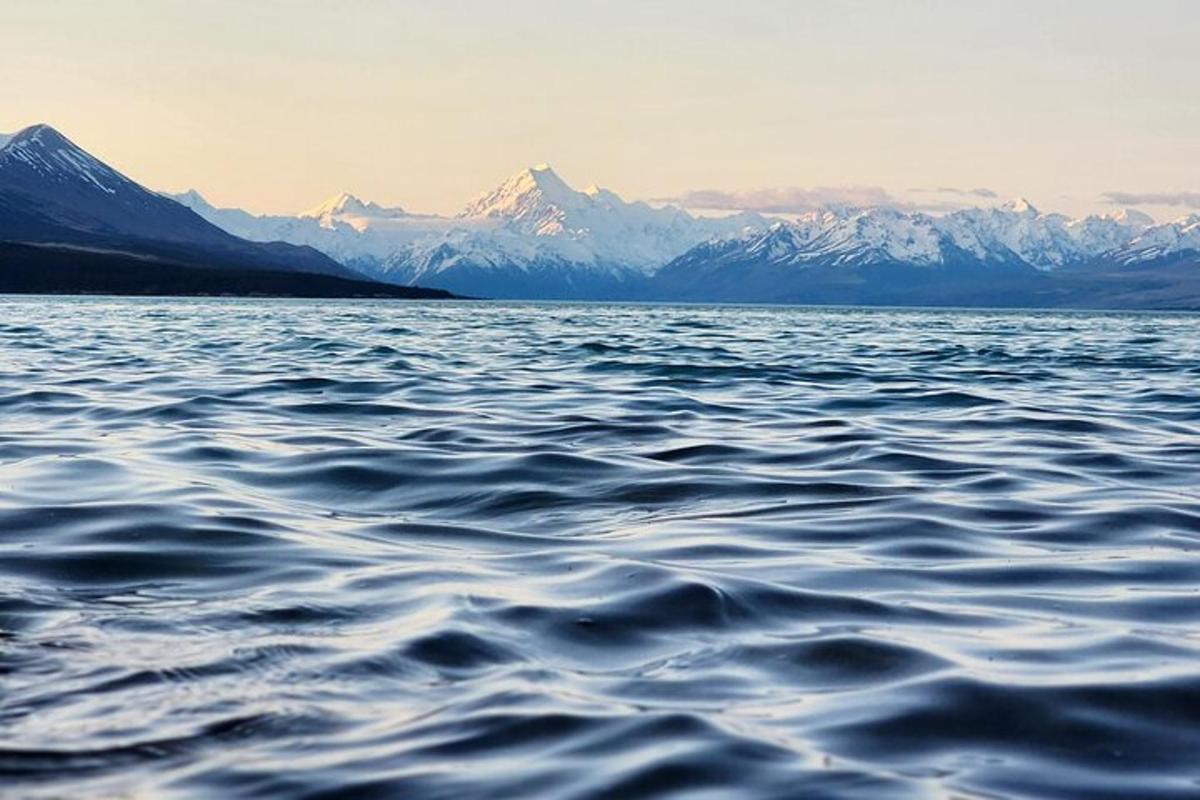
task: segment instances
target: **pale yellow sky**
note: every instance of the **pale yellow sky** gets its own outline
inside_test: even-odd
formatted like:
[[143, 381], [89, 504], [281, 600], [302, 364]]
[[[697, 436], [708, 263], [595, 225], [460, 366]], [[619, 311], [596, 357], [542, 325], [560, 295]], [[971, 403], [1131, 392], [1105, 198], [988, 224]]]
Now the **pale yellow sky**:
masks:
[[[1199, 4], [1188, 0], [1009, 2], [914, 0], [833, 3], [772, 0], [661, 2], [401, 1], [209, 0], [4, 0], [0, 50], [0, 132], [44, 120], [139, 181], [163, 190], [199, 189], [217, 203], [264, 212], [297, 212], [340, 190], [418, 211], [448, 212], [525, 165], [546, 161], [578, 187], [597, 182], [631, 198], [668, 197], [699, 189], [746, 191], [776, 187], [880, 186], [900, 196], [917, 187], [987, 187], [1004, 196], [1024, 194], [1046, 210], [1093, 211], [1102, 192], [1200, 192]], [[1189, 209], [1159, 207], [1160, 217]]]

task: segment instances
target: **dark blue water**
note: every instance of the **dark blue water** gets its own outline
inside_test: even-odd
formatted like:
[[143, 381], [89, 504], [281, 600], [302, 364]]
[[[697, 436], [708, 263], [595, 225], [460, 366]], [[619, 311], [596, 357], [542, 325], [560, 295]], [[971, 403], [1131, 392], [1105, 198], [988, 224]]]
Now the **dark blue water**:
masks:
[[0, 301], [0, 794], [22, 797], [633, 798], [1200, 797], [1200, 316], [1174, 316], [609, 306], [28, 298]]

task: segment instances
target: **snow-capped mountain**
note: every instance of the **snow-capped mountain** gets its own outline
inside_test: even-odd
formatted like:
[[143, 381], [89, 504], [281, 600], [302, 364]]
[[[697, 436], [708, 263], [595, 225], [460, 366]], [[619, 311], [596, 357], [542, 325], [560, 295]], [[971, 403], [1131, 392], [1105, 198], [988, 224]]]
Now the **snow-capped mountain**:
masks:
[[[751, 263], [781, 268], [893, 265], [916, 267], [1013, 266], [1048, 272], [1105, 259], [1113, 263], [1136, 264], [1200, 250], [1195, 219], [1160, 225], [1144, 214], [1130, 210], [1079, 219], [1041, 211], [1022, 198], [997, 207], [968, 208], [939, 216], [889, 207], [832, 207], [784, 219], [744, 213], [721, 218], [697, 217], [678, 207], [626, 201], [612, 191], [593, 186], [578, 192], [544, 164], [519, 171], [490, 191], [482, 192], [453, 217], [414, 214], [342, 193], [297, 216], [255, 216], [237, 209], [215, 209], [194, 191], [173, 197], [205, 218], [239, 236], [258, 241], [285, 241], [314, 247], [342, 263], [390, 283], [427, 285], [482, 297], [609, 298], [642, 296], [661, 289], [660, 273], [689, 279], [730, 264], [743, 271]], [[783, 271], [776, 280], [787, 282], [791, 273]]]
[[362, 201], [345, 192], [300, 215], [255, 215], [240, 209], [215, 207], [194, 189], [183, 193], [164, 195], [190, 209], [211, 223], [239, 237], [258, 242], [282, 241], [311, 247], [344, 264], [367, 274], [376, 273], [383, 262], [400, 248], [441, 228], [451, 227], [452, 222], [446, 218], [412, 214]]
[[333, 220], [339, 218], [357, 218], [366, 220], [377, 219], [401, 218], [409, 215], [400, 207], [385, 208], [371, 201], [364, 201], [345, 191], [299, 215], [303, 218], [314, 218], [320, 220]]
[[1169, 265], [1200, 260], [1200, 216], [1160, 225], [1142, 212], [1128, 211], [1073, 220], [1058, 214], [1043, 214], [1026, 201], [1016, 200], [997, 208], [971, 208], [939, 216], [881, 208], [813, 212], [746, 235], [704, 242], [657, 271], [649, 293], [656, 298], [754, 301], [775, 300], [814, 302], [978, 302], [982, 298], [1012, 291], [1013, 302], [1037, 304], [1039, 291], [1052, 299], [1056, 290], [1039, 278], [1073, 270], [1069, 282], [1078, 282], [1080, 269], [1099, 275], [1115, 265]]
[[993, 261], [1014, 257], [1039, 269], [1048, 270], [1092, 259], [1128, 241], [1153, 220], [1137, 212], [1129, 211], [1110, 216], [1095, 216], [1074, 220], [1060, 214], [1042, 214], [1025, 199], [1017, 199], [995, 209], [967, 209], [946, 215], [939, 220], [939, 229], [955, 246], [981, 261]]
[[971, 260], [981, 263], [1021, 263], [1045, 271], [1119, 253], [1151, 253], [1158, 257], [1197, 248], [1195, 221], [1184, 220], [1159, 226], [1146, 215], [1135, 211], [1073, 220], [1060, 214], [1043, 214], [1021, 199], [997, 208], [970, 208], [938, 217], [886, 208], [811, 212], [792, 220], [775, 222], [765, 230], [751, 232], [748, 236], [708, 242], [682, 257], [687, 260], [765, 262], [779, 265], [900, 264], [927, 267]]
[[265, 244], [247, 242], [208, 222], [181, 205], [147, 189], [91, 155], [50, 126], [41, 123], [4, 138], [0, 151], [0, 240], [103, 248], [185, 263], [209, 266], [310, 272], [349, 277], [354, 273], [318, 251], [281, 243]]
[[6, 170], [6, 178], [10, 183], [22, 178], [28, 184], [44, 188], [45, 184], [53, 184], [73, 190], [84, 184], [109, 195], [115, 195], [120, 191], [129, 191], [133, 182], [77, 146], [48, 125], [37, 124], [12, 135], [6, 135], [0, 145], [0, 167]]
[[1157, 261], [1187, 252], [1200, 252], [1200, 215], [1193, 214], [1168, 224], [1144, 227], [1136, 237], [1114, 249], [1111, 254], [1113, 259], [1120, 263], [1127, 265]]
[[661, 265], [711, 237], [761, 227], [765, 220], [752, 214], [722, 219], [699, 219], [676, 207], [654, 207], [642, 202], [627, 203], [614, 192], [593, 186], [580, 193], [568, 185], [546, 164], [517, 172], [495, 189], [478, 196], [456, 217], [460, 225], [439, 235], [418, 240], [387, 259], [380, 277], [440, 286], [457, 286], [460, 292], [470, 292], [477, 282], [504, 296], [525, 295], [556, 297], [627, 296]]
[[718, 219], [696, 218], [681, 209], [625, 201], [612, 191], [593, 186], [582, 192], [572, 188], [545, 164], [520, 171], [491, 191], [480, 194], [454, 217], [412, 214], [341, 194], [298, 216], [255, 216], [237, 209], [215, 209], [194, 191], [171, 196], [210, 221], [240, 236], [260, 241], [282, 240], [311, 246], [376, 278], [407, 285], [419, 284], [489, 296], [580, 297], [624, 295], [659, 267], [699, 243], [716, 236], [742, 234], [768, 224], [763, 218], [749, 213]]
[[190, 209], [206, 220], [234, 235], [257, 241], [278, 241], [280, 237], [266, 237], [248, 234], [258, 234], [264, 230], [258, 226], [260, 218], [239, 209], [220, 209], [213, 207], [198, 191], [190, 190], [179, 195], [164, 194], [164, 196]]
[[[702, 240], [710, 233], [689, 215], [675, 207], [654, 208], [644, 203], [626, 203], [614, 193], [594, 186], [580, 193], [568, 185], [547, 165], [543, 164], [518, 172], [495, 189], [475, 197], [457, 217], [461, 220], [474, 222], [475, 230], [503, 233], [499, 241], [507, 243], [510, 235], [520, 236], [534, 245], [532, 254], [518, 254], [522, 259], [537, 258], [559, 260], [570, 264], [650, 271]], [[494, 226], [479, 225], [484, 220], [495, 222]]]
[[[966, 286], [973, 292], [995, 292], [1022, 286], [1024, 292], [1077, 291], [1080, 269], [1097, 276], [1118, 267], [1130, 280], [1148, 281], [1144, 270], [1131, 278], [1130, 268], [1184, 270], [1170, 280], [1192, 281], [1191, 265], [1200, 264], [1200, 214], [1161, 224], [1134, 209], [1077, 219], [1040, 211], [1026, 200], [935, 215], [890, 207], [831, 207], [785, 218], [740, 214], [720, 218], [698, 217], [676, 207], [626, 201], [612, 191], [593, 186], [577, 192], [545, 164], [523, 170], [473, 199], [455, 216], [420, 215], [341, 193], [298, 215], [255, 215], [239, 209], [216, 208], [195, 190], [172, 196], [151, 192], [77, 146], [49, 126], [39, 125], [0, 138], [0, 240], [83, 247], [195, 265], [318, 272], [349, 277], [360, 273], [402, 286], [420, 285], [475, 296], [522, 298], [754, 300], [814, 298], [818, 301], [948, 300], [939, 291]], [[1071, 273], [1051, 290], [1036, 277]], [[1108, 292], [1123, 291], [1122, 276], [1112, 273]], [[1169, 297], [1160, 280], [1154, 298]]]

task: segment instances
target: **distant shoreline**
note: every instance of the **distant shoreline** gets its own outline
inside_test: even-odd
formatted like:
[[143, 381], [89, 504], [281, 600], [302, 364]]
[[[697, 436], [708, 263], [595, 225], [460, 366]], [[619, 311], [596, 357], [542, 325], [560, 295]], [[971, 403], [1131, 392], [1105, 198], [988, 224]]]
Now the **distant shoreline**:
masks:
[[865, 280], [855, 293], [850, 286], [837, 287], [843, 291], [820, 291], [820, 285], [793, 298], [759, 299], [752, 297], [706, 298], [702, 297], [522, 298], [504, 297], [478, 298], [441, 289], [401, 286], [362, 279], [296, 271], [208, 267], [133, 254], [60, 245], [0, 241], [0, 295], [324, 299], [495, 300], [514, 302], [619, 303], [678, 305], [773, 306], [828, 308], [860, 308], [1075, 311], [1141, 311], [1183, 313], [1200, 313], [1200, 289], [1194, 289], [1200, 264], [1190, 263], [1099, 272], [1065, 271], [1048, 279], [1041, 292], [1012, 292], [1006, 299], [1001, 286], [946, 287], [946, 297], [936, 298], [929, 292], [912, 293], [910, 303], [889, 292], [873, 296], [860, 290], [879, 283]]
[[466, 299], [445, 290], [407, 287], [321, 274], [279, 270], [210, 268], [159, 261], [110, 252], [93, 252], [3, 241], [0, 245], [0, 294], [23, 295], [132, 296], [369, 299]]

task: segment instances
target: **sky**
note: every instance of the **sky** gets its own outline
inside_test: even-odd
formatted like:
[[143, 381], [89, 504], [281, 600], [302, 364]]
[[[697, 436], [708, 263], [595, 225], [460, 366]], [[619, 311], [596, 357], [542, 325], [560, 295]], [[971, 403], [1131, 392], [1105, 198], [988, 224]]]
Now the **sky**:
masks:
[[694, 205], [795, 210], [833, 198], [865, 198], [931, 208], [1025, 196], [1044, 210], [1083, 213], [1136, 204], [1165, 220], [1200, 209], [1200, 5], [1192, 0], [1012, 0], [1002, 3], [967, 0], [736, 0], [439, 0], [435, 2], [295, 0], [3, 0], [0, 51], [0, 132], [47, 121], [88, 150], [149, 187], [169, 191], [197, 188], [216, 204], [274, 213], [297, 212], [341, 191], [410, 210], [448, 213], [524, 166], [548, 161], [572, 185], [600, 184], [632, 199], [675, 199]]

